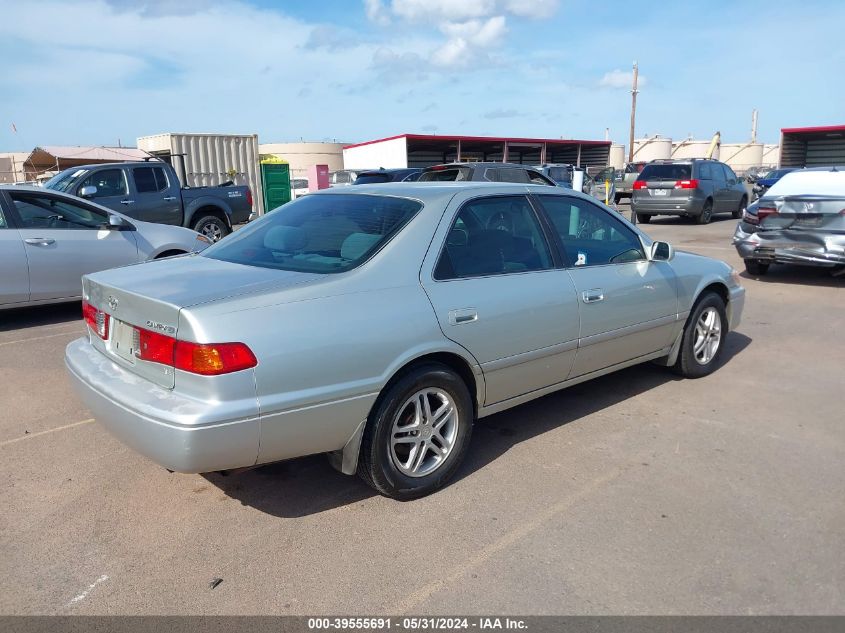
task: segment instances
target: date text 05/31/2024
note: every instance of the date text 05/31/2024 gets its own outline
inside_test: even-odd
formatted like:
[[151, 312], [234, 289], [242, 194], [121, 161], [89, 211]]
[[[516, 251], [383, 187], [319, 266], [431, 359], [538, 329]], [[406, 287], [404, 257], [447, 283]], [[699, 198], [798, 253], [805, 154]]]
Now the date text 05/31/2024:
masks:
[[482, 630], [522, 630], [527, 628], [525, 621], [517, 618], [483, 617], [405, 617], [401, 618], [375, 617], [347, 617], [329, 618], [309, 618], [307, 624], [309, 630], [349, 630], [353, 629], [374, 631], [387, 630], [469, 630], [473, 629]]

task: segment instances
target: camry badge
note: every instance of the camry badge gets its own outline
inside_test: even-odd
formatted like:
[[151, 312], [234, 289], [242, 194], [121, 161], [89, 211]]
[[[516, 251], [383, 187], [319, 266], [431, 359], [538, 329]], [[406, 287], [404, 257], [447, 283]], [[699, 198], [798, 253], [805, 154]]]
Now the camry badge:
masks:
[[151, 329], [157, 331], [163, 332], [167, 334], [173, 334], [176, 332], [176, 328], [173, 326], [164, 324], [150, 320], [146, 320], [146, 326]]

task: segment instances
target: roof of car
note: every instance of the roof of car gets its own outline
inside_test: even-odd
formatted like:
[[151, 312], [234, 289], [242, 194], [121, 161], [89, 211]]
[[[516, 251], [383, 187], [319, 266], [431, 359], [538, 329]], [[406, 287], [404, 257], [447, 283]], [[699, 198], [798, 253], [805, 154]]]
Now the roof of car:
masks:
[[517, 168], [536, 169], [535, 166], [527, 164], [520, 164], [495, 161], [479, 161], [475, 162], [461, 162], [445, 163], [426, 167], [424, 170], [464, 167], [479, 167], [483, 166], [488, 167], [500, 167]]

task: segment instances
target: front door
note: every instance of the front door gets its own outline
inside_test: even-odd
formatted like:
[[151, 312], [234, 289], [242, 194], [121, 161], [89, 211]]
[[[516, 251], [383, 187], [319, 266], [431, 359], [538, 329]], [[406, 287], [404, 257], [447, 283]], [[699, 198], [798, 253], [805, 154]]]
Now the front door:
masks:
[[610, 212], [592, 203], [579, 198], [540, 195], [539, 198], [557, 233], [568, 261], [568, 271], [576, 289], [580, 311], [579, 347], [571, 376], [575, 377], [622, 363], [669, 347], [677, 327], [677, 297], [676, 278], [668, 262], [648, 261], [638, 235]]
[[[431, 263], [433, 274], [423, 276], [423, 283], [444, 334], [467, 350], [478, 360], [484, 373], [486, 386], [485, 404], [489, 405], [564, 381], [570, 373], [578, 337], [578, 306], [573, 285], [565, 270], [555, 269], [547, 241], [527, 196], [481, 196], [464, 202], [440, 245], [436, 242], [426, 261]], [[446, 213], [452, 214], [457, 202]]]
[[0, 199], [0, 274], [2, 278], [0, 285], [0, 305], [26, 302], [29, 298], [29, 277], [26, 254], [19, 230], [13, 227], [9, 218], [2, 208], [2, 199]]
[[132, 208], [134, 201], [131, 196], [125, 169], [109, 167], [92, 171], [78, 184], [72, 193], [80, 197], [83, 187], [96, 187], [95, 193], [85, 197], [93, 202], [127, 215], [132, 215]]
[[107, 230], [108, 216], [106, 212], [91, 205], [74, 202], [57, 194], [7, 191], [16, 218], [28, 261], [30, 284], [30, 299], [34, 301], [67, 298], [81, 296], [81, 277], [85, 274], [139, 261], [134, 231]]

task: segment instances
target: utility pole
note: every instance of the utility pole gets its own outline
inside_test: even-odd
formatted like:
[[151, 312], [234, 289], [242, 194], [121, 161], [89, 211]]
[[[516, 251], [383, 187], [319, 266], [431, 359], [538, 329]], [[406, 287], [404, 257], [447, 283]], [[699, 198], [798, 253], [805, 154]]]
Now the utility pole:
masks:
[[752, 114], [752, 121], [751, 140], [752, 145], [757, 142], [757, 127], [758, 113], [757, 109], [753, 109]]
[[631, 92], [632, 96], [630, 131], [629, 142], [628, 163], [633, 162], [635, 130], [636, 104], [636, 100], [638, 92], [637, 86], [638, 82], [638, 65], [636, 61], [633, 62], [633, 83]]

